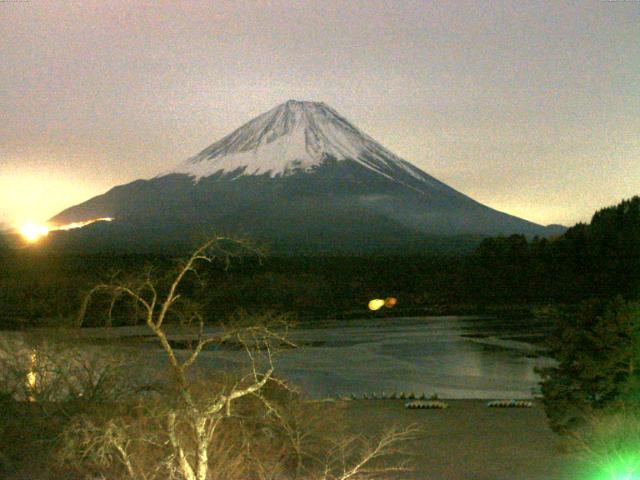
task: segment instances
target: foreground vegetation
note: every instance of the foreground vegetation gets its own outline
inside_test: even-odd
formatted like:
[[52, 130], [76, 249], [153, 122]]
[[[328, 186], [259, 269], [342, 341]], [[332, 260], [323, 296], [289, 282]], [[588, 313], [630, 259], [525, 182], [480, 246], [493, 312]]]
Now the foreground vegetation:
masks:
[[561, 282], [573, 304], [553, 307], [555, 327], [547, 340], [548, 354], [558, 361], [558, 366], [540, 369], [543, 400], [550, 427], [565, 438], [564, 445], [582, 456], [600, 478], [636, 478], [640, 473], [640, 457], [638, 450], [640, 415], [640, 243], [640, 197], [635, 197], [616, 206], [596, 212], [590, 225], [576, 225], [557, 241], [553, 248], [566, 253], [556, 260], [563, 264], [566, 272], [573, 272]]
[[[186, 261], [179, 263], [171, 276], [156, 277], [150, 268], [135, 277], [119, 278], [95, 286], [85, 295], [73, 329], [65, 329], [57, 337], [43, 331], [26, 336], [15, 334], [5, 337], [0, 351], [2, 404], [11, 415], [0, 417], [0, 467], [6, 475], [22, 469], [29, 478], [177, 479], [185, 480], [297, 478], [331, 480], [387, 478], [393, 472], [406, 471], [406, 465], [398, 457], [397, 445], [414, 437], [415, 428], [390, 429], [374, 440], [348, 436], [339, 427], [339, 413], [330, 407], [309, 403], [291, 386], [275, 374], [273, 360], [280, 345], [294, 346], [287, 340], [288, 318], [280, 315], [236, 315], [232, 322], [214, 324], [215, 334], [205, 329], [205, 317], [194, 298], [187, 296], [181, 287], [189, 279], [202, 284], [197, 274], [197, 265], [228, 258], [237, 243], [216, 238], [200, 246]], [[140, 349], [115, 348], [113, 344], [90, 347], [80, 332], [92, 299], [101, 295], [107, 297], [109, 322], [124, 311], [129, 320], [139, 320], [157, 341], [161, 355], [154, 349], [142, 357]], [[246, 364], [239, 367], [202, 364], [200, 360], [206, 345], [232, 342], [246, 352]], [[177, 323], [188, 345], [183, 351], [173, 348], [166, 327]], [[394, 453], [393, 463], [380, 463]], [[37, 458], [40, 472], [29, 462]]]
[[572, 309], [561, 309], [556, 312], [556, 327], [548, 339], [549, 354], [558, 361], [557, 366], [541, 369], [543, 401], [548, 420], [552, 429], [563, 436], [565, 448], [580, 454], [599, 476], [590, 478], [636, 478], [640, 473], [640, 456], [638, 448], [640, 437], [640, 372], [638, 368], [640, 360], [640, 303], [625, 301], [619, 296], [609, 300], [589, 300]]

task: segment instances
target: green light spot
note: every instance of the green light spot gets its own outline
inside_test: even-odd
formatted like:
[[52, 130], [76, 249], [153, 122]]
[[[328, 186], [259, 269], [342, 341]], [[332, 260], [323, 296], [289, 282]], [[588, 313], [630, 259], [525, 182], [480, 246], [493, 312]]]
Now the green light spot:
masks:
[[595, 469], [597, 473], [591, 480], [640, 480], [640, 452], [626, 455], [614, 454], [612, 458], [606, 461], [600, 462], [599, 466]]

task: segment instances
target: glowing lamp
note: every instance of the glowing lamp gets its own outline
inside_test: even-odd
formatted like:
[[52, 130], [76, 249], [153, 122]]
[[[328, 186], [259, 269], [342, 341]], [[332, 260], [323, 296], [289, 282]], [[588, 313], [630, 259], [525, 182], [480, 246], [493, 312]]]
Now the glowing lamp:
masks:
[[[34, 350], [31, 355], [30, 360], [30, 370], [27, 374], [26, 379], [26, 385], [29, 392], [33, 392], [36, 387], [37, 377], [35, 370], [37, 358], [36, 357], [36, 351]], [[35, 398], [31, 395], [28, 395], [28, 400], [34, 403]]]
[[381, 299], [372, 299], [368, 304], [368, 308], [373, 311], [377, 311], [385, 305], [385, 300]]
[[389, 297], [385, 299], [384, 306], [388, 308], [393, 308], [397, 303], [397, 299], [393, 297]]

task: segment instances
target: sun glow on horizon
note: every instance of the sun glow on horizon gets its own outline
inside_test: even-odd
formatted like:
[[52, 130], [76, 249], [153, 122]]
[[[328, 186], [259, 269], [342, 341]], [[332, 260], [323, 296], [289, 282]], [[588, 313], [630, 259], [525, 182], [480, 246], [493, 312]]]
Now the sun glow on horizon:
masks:
[[101, 217], [103, 218], [98, 218], [80, 222], [75, 222], [53, 228], [53, 230], [60, 231], [65, 231], [84, 227], [93, 223], [98, 222], [112, 222], [114, 219], [110, 217]]
[[19, 232], [24, 239], [29, 243], [34, 243], [41, 239], [49, 234], [50, 230], [46, 225], [39, 224], [30, 221], [25, 223], [19, 228]]
[[49, 235], [50, 232], [55, 231], [66, 231], [81, 228], [96, 222], [112, 222], [114, 219], [110, 217], [102, 217], [94, 219], [78, 222], [73, 222], [65, 225], [53, 226], [46, 224], [41, 224], [30, 221], [25, 223], [17, 229], [18, 232], [27, 243], [36, 243], [43, 238]]

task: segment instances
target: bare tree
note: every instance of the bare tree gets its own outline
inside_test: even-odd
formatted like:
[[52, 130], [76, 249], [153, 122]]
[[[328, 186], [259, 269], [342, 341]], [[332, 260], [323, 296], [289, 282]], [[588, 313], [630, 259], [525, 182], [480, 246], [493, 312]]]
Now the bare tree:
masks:
[[[323, 466], [317, 474], [304, 477], [328, 480], [369, 479], [401, 467], [377, 469], [370, 468], [373, 463], [391, 452], [391, 447], [412, 436], [414, 429], [387, 432], [375, 445], [360, 445], [360, 450], [355, 449], [356, 439], [336, 443], [324, 459], [309, 451], [305, 443], [307, 437], [299, 427], [267, 393], [271, 387], [290, 393], [291, 387], [274, 375], [273, 350], [283, 345], [294, 347], [287, 337], [290, 322], [288, 316], [272, 315], [253, 316], [241, 315], [214, 331], [206, 329], [203, 314], [193, 303], [182, 297], [181, 287], [187, 275], [197, 275], [197, 265], [220, 259], [228, 263], [234, 251], [223, 244], [248, 247], [224, 237], [214, 237], [198, 247], [187, 260], [180, 264], [165, 288], [161, 288], [149, 269], [139, 278], [124, 280], [115, 275], [110, 282], [95, 285], [84, 298], [75, 325], [81, 328], [93, 297], [100, 292], [111, 295], [108, 309], [110, 319], [117, 301], [128, 298], [140, 312], [147, 328], [158, 341], [169, 364], [170, 380], [157, 395], [143, 398], [146, 415], [163, 422], [164, 426], [158, 435], [135, 436], [141, 429], [137, 423], [149, 420], [109, 416], [98, 422], [89, 417], [79, 418], [67, 431], [67, 441], [71, 447], [66, 451], [85, 459], [90, 458], [97, 467], [118, 463], [128, 478], [174, 478], [184, 480], [205, 480], [220, 477], [210, 470], [212, 452], [231, 456], [229, 448], [221, 448], [219, 441], [226, 438], [220, 426], [226, 421], [237, 421], [239, 433], [246, 427], [242, 410], [235, 407], [239, 402], [256, 401], [262, 408], [264, 425], [272, 421], [286, 440], [283, 452], [274, 453], [275, 461], [255, 463], [251, 478], [280, 478], [287, 460], [294, 457], [293, 477], [311, 473], [302, 466], [307, 458]], [[213, 343], [230, 344], [245, 351], [249, 367], [242, 373], [224, 373], [219, 380], [199, 381], [196, 363], [205, 348]], [[246, 432], [231, 439], [236, 448], [228, 463], [241, 471], [244, 467], [255, 442]], [[176, 348], [166, 327], [171, 318], [178, 319], [193, 335], [186, 351]], [[141, 462], [140, 453], [143, 448], [153, 448], [156, 456], [152, 467]], [[264, 435], [274, 435], [267, 427]]]
[[[197, 329], [195, 343], [186, 356], [178, 355], [166, 333], [166, 320], [181, 297], [179, 290], [186, 275], [196, 271], [196, 265], [200, 262], [212, 262], [218, 254], [227, 260], [231, 253], [220, 246], [228, 238], [214, 237], [198, 247], [178, 269], [166, 293], [162, 296], [148, 271], [139, 282], [115, 282], [96, 285], [85, 297], [75, 325], [81, 327], [91, 298], [100, 291], [109, 292], [114, 300], [125, 295], [141, 308], [146, 326], [158, 340], [167, 358], [180, 403], [166, 415], [168, 438], [178, 470], [184, 480], [206, 480], [208, 471], [209, 459], [209, 444], [222, 418], [231, 416], [233, 403], [244, 396], [255, 394], [271, 380], [275, 382], [271, 340], [286, 341], [285, 337], [266, 324], [227, 329], [215, 334], [206, 334], [204, 317], [196, 310], [188, 310], [188, 323], [194, 322]], [[234, 340], [245, 349], [251, 362], [250, 372], [240, 378], [229, 387], [225, 387], [204, 399], [195, 396], [193, 379], [189, 375], [189, 371], [202, 351], [208, 344], [220, 342]], [[187, 447], [178, 432], [180, 421], [186, 421], [195, 438], [194, 446]], [[129, 471], [130, 462], [123, 460]], [[113, 300], [110, 305], [110, 313], [114, 304]]]
[[[335, 443], [334, 448], [328, 453], [322, 480], [359, 480], [388, 479], [394, 474], [410, 471], [410, 465], [406, 458], [408, 454], [404, 449], [400, 448], [408, 442], [415, 439], [420, 430], [417, 426], [412, 425], [402, 429], [393, 427], [385, 431], [377, 440], [371, 441], [359, 436], [346, 437]], [[391, 459], [391, 465], [383, 462]], [[397, 457], [406, 457], [399, 461]]]

